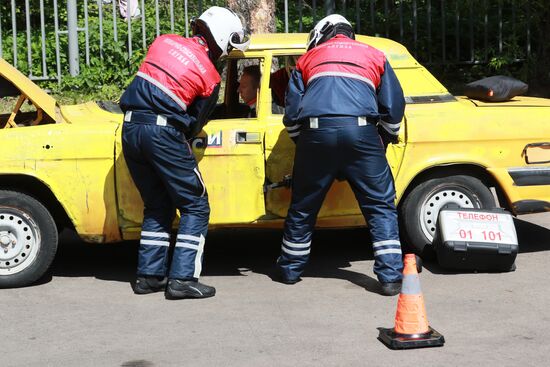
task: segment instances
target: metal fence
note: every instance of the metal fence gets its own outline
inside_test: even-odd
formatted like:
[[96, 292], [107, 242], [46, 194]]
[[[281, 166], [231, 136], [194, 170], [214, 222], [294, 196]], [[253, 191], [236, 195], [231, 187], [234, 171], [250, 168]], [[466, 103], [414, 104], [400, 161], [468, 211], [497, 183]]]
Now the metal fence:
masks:
[[[81, 66], [89, 64], [95, 58], [109, 57], [111, 51], [121, 54], [130, 62], [136, 52], [143, 52], [151, 41], [161, 33], [174, 32], [189, 35], [189, 18], [200, 14], [204, 8], [214, 5], [226, 6], [226, 1], [194, 0], [68, 0], [0, 0], [0, 55], [35, 80], [59, 80], [66, 75], [78, 76]], [[422, 62], [427, 64], [486, 63], [492, 57], [505, 53], [519, 60], [526, 58], [531, 52], [530, 6], [528, 1], [515, 0], [473, 1], [449, 0], [408, 0], [400, 1], [378, 0], [298, 0], [293, 2], [278, 0], [276, 4], [279, 31], [307, 32], [320, 17], [336, 12], [344, 15], [353, 22], [357, 33], [388, 37], [401, 42]], [[137, 10], [130, 6], [135, 2]]]

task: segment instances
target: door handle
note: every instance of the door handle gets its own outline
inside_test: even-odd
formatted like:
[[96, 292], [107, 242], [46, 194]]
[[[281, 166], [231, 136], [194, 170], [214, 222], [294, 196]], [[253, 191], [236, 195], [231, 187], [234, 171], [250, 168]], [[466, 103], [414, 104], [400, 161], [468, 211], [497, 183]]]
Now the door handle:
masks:
[[531, 164], [541, 164], [550, 163], [550, 142], [539, 142], [537, 143], [531, 143], [526, 145], [522, 151], [522, 155], [525, 159], [526, 163]]
[[261, 143], [261, 134], [258, 132], [236, 132], [236, 143], [239, 144], [254, 144]]

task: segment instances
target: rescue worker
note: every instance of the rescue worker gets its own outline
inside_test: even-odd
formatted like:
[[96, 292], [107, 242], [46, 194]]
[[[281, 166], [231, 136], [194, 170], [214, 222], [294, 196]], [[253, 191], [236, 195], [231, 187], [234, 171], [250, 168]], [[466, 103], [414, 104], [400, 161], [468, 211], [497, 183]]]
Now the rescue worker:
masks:
[[292, 185], [292, 197], [285, 223], [281, 254], [277, 261], [280, 280], [289, 285], [299, 281], [309, 257], [311, 245], [311, 239], [317, 216], [327, 192], [335, 178], [345, 178], [350, 184], [369, 228], [374, 252], [374, 269], [385, 295], [394, 295], [400, 293], [403, 267], [395, 203], [395, 192], [393, 178], [385, 156], [385, 144], [396, 142], [405, 105], [402, 89], [394, 72], [383, 53], [372, 47], [356, 41], [351, 24], [341, 15], [333, 14], [322, 19], [310, 33], [307, 46], [308, 52], [301, 57], [292, 73], [286, 94], [286, 107], [283, 121], [290, 136], [296, 143]]
[[[174, 34], [162, 35], [153, 42], [137, 74], [121, 98], [121, 108], [125, 114], [122, 135], [123, 152], [130, 172], [144, 202], [144, 215], [139, 250], [135, 294], [143, 294], [165, 290], [168, 299], [211, 297], [215, 295], [215, 288], [198, 282], [200, 273], [210, 211], [206, 188], [195, 159], [187, 140], [191, 139], [202, 129], [217, 100], [221, 79], [213, 63], [234, 48], [244, 51], [248, 46], [247, 36], [240, 18], [227, 8], [211, 7], [192, 23], [193, 37], [187, 38]], [[177, 208], [181, 216], [170, 265], [168, 254], [170, 243], [171, 226], [175, 217]]]

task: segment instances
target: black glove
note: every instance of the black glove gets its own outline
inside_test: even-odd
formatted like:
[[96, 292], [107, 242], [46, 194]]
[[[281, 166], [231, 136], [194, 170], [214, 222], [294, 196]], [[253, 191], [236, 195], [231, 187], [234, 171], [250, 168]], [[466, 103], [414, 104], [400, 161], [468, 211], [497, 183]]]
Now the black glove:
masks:
[[399, 140], [397, 135], [393, 135], [389, 133], [383, 128], [380, 126], [378, 126], [378, 131], [384, 145], [385, 150], [389, 144], [394, 144], [398, 143]]

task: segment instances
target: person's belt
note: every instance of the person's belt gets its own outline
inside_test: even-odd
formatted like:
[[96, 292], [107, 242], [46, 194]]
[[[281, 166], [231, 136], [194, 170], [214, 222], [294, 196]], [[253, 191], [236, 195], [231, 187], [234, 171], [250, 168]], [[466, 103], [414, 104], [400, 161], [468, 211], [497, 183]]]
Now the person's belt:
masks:
[[319, 127], [319, 123], [326, 124], [330, 125], [343, 126], [351, 124], [356, 124], [357, 126], [376, 125], [377, 121], [373, 118], [364, 116], [326, 116], [322, 117], [309, 117], [309, 128], [315, 129]]
[[125, 112], [124, 121], [126, 122], [152, 124], [160, 126], [171, 126], [178, 130], [184, 132], [184, 127], [182, 123], [172, 119], [170, 119], [163, 115], [152, 113], [146, 112], [132, 111], [130, 110]]

